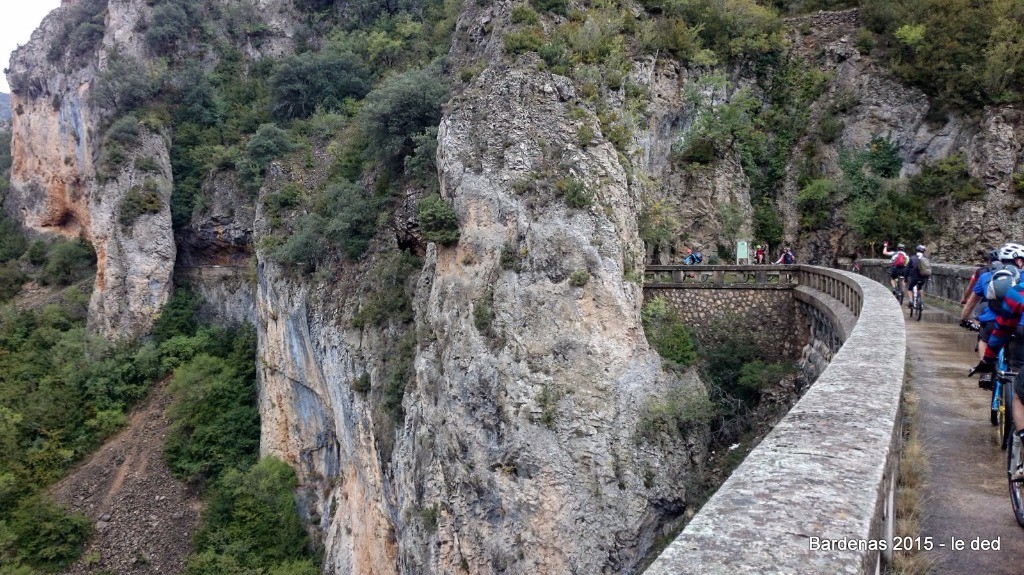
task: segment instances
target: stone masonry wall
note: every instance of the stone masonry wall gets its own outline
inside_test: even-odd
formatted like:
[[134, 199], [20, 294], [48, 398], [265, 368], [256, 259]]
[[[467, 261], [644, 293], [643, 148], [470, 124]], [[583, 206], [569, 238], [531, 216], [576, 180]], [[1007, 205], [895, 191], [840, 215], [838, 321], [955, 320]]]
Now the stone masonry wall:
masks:
[[753, 334], [758, 346], [770, 353], [773, 349], [776, 354], [767, 353], [774, 359], [792, 359], [800, 357], [802, 348], [808, 343], [808, 332], [805, 319], [798, 313], [791, 289], [754, 289], [719, 287], [706, 289], [693, 287], [684, 289], [662, 288], [644, 288], [645, 301], [658, 297], [664, 297], [672, 308], [679, 313], [684, 322], [694, 333], [698, 340], [705, 341], [716, 338], [723, 330], [728, 332], [745, 331]]

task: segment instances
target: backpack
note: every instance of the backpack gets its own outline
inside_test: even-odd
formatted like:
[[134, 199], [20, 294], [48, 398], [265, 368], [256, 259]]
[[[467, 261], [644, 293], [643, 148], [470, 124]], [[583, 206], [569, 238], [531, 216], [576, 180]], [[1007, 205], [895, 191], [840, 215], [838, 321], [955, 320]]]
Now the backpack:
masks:
[[994, 272], [989, 283], [986, 287], [985, 298], [991, 302], [997, 302], [1002, 300], [1010, 288], [1017, 284], [1020, 278], [1018, 270], [1012, 266], [1008, 266]]
[[892, 265], [895, 267], [905, 267], [907, 263], [907, 257], [904, 252], [900, 251], [896, 255]]
[[783, 263], [786, 264], [793, 264], [795, 259], [792, 253], [791, 252], [787, 252], [783, 254]]
[[918, 273], [921, 277], [928, 277], [932, 274], [932, 270], [930, 266], [930, 263], [927, 258], [923, 256], [919, 258], [917, 263]]
[[694, 264], [698, 264], [702, 263], [703, 259], [703, 256], [701, 252], [697, 251], [696, 251], [691, 254], [693, 258]]

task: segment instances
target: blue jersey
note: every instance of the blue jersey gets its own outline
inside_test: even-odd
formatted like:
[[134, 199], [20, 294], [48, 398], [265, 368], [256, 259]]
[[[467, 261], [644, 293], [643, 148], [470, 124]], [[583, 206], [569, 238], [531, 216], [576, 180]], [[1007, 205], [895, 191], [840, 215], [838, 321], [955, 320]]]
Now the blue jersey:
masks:
[[[983, 301], [987, 301], [986, 296], [986, 290], [992, 278], [993, 272], [989, 270], [980, 275], [972, 290], [974, 294], [980, 297]], [[986, 307], [977, 317], [979, 322], [987, 322], [997, 319], [997, 314], [991, 305]]]

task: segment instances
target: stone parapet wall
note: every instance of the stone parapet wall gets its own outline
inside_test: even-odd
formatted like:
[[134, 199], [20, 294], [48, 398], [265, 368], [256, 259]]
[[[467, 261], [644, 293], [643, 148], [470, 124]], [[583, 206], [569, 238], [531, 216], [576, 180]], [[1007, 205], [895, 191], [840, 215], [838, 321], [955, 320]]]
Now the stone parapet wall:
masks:
[[750, 333], [759, 348], [765, 351], [765, 355], [773, 360], [796, 358], [807, 341], [807, 329], [797, 321], [797, 312], [791, 288], [722, 288], [714, 289], [688, 288], [644, 288], [645, 301], [662, 296], [700, 341], [714, 340], [723, 331], [731, 332], [740, 331]]
[[[926, 289], [927, 297], [939, 297], [949, 302], [958, 305], [974, 271], [976, 266], [953, 265], [931, 262], [933, 271]], [[860, 274], [882, 283], [886, 286], [890, 286], [889, 269], [889, 259], [860, 259]]]
[[[795, 266], [799, 271], [795, 287], [786, 291], [795, 302], [794, 318], [808, 322], [810, 342], [804, 351], [806, 359], [824, 371], [790, 412], [749, 455], [645, 573], [655, 575], [686, 573], [718, 574], [751, 573], [877, 573], [891, 555], [851, 543], [890, 540], [893, 533], [893, 496], [901, 439], [901, 398], [905, 356], [905, 326], [899, 305], [885, 287], [861, 275], [809, 266]], [[841, 544], [811, 547], [811, 539]]]

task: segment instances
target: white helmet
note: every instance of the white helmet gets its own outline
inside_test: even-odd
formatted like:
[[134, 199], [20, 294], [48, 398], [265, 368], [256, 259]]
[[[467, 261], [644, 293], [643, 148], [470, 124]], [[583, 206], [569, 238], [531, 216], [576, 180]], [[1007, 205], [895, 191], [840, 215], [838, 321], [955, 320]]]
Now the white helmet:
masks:
[[998, 253], [999, 257], [999, 260], [1008, 263], [1012, 263], [1017, 258], [1024, 258], [1024, 245], [1011, 242], [1005, 244], [1000, 248]]

